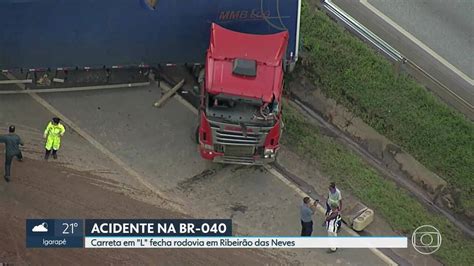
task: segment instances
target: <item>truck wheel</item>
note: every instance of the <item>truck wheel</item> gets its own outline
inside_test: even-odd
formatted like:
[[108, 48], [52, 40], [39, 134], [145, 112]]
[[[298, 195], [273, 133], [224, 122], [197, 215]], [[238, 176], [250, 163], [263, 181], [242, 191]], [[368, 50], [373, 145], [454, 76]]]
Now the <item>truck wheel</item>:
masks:
[[195, 134], [193, 135], [195, 135], [194, 139], [195, 139], [196, 144], [199, 144], [199, 126], [197, 126], [195, 130]]
[[288, 72], [293, 72], [296, 66], [296, 62], [292, 62], [291, 64], [290, 62], [288, 69], [287, 68]]

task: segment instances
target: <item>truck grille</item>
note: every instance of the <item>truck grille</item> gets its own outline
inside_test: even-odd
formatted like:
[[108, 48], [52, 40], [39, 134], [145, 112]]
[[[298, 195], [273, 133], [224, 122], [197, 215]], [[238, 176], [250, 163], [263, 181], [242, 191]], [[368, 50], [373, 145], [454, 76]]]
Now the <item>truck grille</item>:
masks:
[[229, 145], [227, 144], [234, 145], [247, 145], [254, 146], [258, 144], [259, 142], [259, 135], [254, 133], [249, 133], [245, 136], [242, 132], [232, 131], [224, 131], [219, 129], [215, 129], [216, 135], [216, 142], [222, 144]]

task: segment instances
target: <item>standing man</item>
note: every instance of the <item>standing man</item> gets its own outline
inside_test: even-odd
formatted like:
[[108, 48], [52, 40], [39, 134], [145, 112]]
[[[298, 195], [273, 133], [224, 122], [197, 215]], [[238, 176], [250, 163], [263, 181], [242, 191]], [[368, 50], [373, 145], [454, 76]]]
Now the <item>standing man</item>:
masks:
[[[340, 215], [338, 206], [335, 204], [331, 204], [330, 206], [330, 210], [326, 216], [325, 223], [329, 238], [330, 237], [337, 237], [337, 233], [341, 224], [340, 225], [341, 220], [341, 216]], [[330, 249], [331, 252], [335, 252], [337, 249], [337, 247], [333, 246]]]
[[5, 143], [5, 170], [4, 177], [7, 183], [8, 182], [10, 181], [11, 167], [13, 158], [16, 157], [20, 162], [23, 159], [22, 154], [19, 148], [19, 145], [24, 145], [23, 141], [21, 139], [18, 135], [15, 134], [15, 127], [16, 126], [13, 125], [9, 126], [9, 134], [7, 135], [0, 135], [0, 143]]
[[311, 236], [312, 234], [313, 228], [313, 224], [312, 217], [314, 214], [319, 200], [315, 200], [313, 204], [310, 203], [310, 198], [306, 196], [303, 200], [303, 204], [301, 205], [300, 212], [301, 223], [302, 227], [301, 232], [301, 236]]
[[57, 151], [59, 150], [61, 142], [61, 137], [65, 134], [65, 130], [64, 126], [60, 123], [60, 119], [56, 117], [54, 117], [48, 124], [44, 132], [44, 138], [46, 139], [45, 150], [45, 160], [48, 160], [52, 150], [53, 159], [57, 159]]
[[342, 208], [342, 198], [340, 190], [337, 188], [335, 182], [331, 182], [329, 187], [329, 191], [328, 196], [326, 202], [326, 214], [327, 216], [331, 209], [330, 205], [331, 206], [333, 203], [341, 212]]

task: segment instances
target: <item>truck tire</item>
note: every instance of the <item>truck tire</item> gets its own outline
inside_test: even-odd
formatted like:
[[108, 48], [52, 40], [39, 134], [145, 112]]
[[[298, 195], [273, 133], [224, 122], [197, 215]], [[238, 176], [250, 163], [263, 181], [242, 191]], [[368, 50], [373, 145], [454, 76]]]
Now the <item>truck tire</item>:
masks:
[[293, 63], [290, 63], [288, 68], [287, 71], [289, 72], [293, 72], [296, 66], [296, 62], [291, 62]]
[[196, 144], [199, 144], [199, 126], [197, 126], [195, 130], [194, 139]]

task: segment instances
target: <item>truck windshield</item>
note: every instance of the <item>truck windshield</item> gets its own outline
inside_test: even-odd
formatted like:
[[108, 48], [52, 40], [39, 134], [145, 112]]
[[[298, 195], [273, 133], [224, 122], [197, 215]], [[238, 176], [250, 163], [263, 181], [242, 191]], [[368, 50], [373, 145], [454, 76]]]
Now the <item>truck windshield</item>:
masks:
[[244, 98], [240, 97], [221, 95], [223, 94], [216, 95], [208, 94], [206, 101], [206, 114], [208, 119], [223, 122], [238, 124], [261, 126], [273, 126], [276, 122], [279, 111], [279, 104], [275, 100], [270, 103], [266, 103], [258, 99]]

